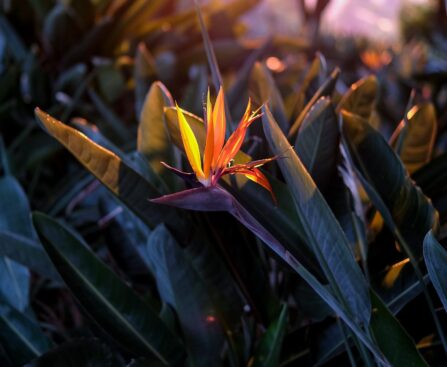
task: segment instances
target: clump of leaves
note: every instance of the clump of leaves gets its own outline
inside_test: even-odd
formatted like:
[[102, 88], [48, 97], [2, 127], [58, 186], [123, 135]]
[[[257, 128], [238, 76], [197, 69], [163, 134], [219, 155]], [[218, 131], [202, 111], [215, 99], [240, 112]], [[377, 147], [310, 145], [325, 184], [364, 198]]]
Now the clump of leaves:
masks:
[[[211, 78], [205, 67], [193, 66], [193, 79], [182, 88], [163, 78], [144, 79], [140, 62], [148, 55], [143, 45], [135, 50], [135, 97], [114, 95], [117, 84], [100, 86], [109, 76], [84, 78], [90, 103], [80, 102], [67, 113], [58, 102], [42, 103], [35, 113], [43, 131], [69, 151], [84, 168], [58, 153], [61, 147], [54, 142], [45, 159], [37, 159], [38, 172], [26, 183], [27, 171], [19, 170], [15, 146], [21, 146], [35, 128], [11, 141], [12, 131], [5, 135], [9, 148], [0, 143], [2, 175], [0, 183], [2, 210], [0, 214], [0, 247], [2, 275], [0, 279], [0, 359], [5, 366], [89, 365], [138, 366], [151, 365], [233, 366], [350, 365], [411, 366], [441, 365], [446, 358], [445, 322], [446, 292], [445, 207], [446, 163], [442, 117], [444, 84], [425, 82], [423, 92], [409, 90], [418, 83], [413, 74], [396, 83], [396, 61], [374, 64], [378, 74], [365, 76], [348, 86], [352, 74], [363, 75], [365, 66], [347, 72], [336, 67], [336, 61], [319, 53], [304, 70], [296, 60], [280, 58], [290, 52], [290, 44], [272, 40], [243, 63], [220, 68], [219, 40], [211, 39], [205, 28], [211, 8], [197, 9], [200, 31], [203, 37]], [[110, 44], [110, 57], [126, 43], [137, 45], [147, 24], [128, 21]], [[111, 3], [106, 7], [96, 3], [94, 22], [113, 9], [138, 18], [140, 2]], [[45, 205], [35, 192], [52, 176], [47, 167], [71, 174], [60, 191], [46, 187]], [[138, 127], [120, 122], [127, 116], [115, 103], [131, 106], [137, 102]], [[67, 121], [74, 113], [90, 118], [98, 111], [109, 124], [96, 126], [80, 118]], [[197, 27], [193, 17], [179, 15], [176, 26]], [[217, 14], [238, 14], [246, 8], [237, 2]], [[262, 52], [273, 52], [280, 69], [271, 68]], [[165, 14], [160, 2], [154, 2], [154, 14]], [[49, 53], [57, 65], [62, 55]], [[386, 97], [391, 89], [398, 90], [390, 101]], [[206, 97], [208, 83], [215, 87]], [[399, 107], [388, 112], [390, 102]]]

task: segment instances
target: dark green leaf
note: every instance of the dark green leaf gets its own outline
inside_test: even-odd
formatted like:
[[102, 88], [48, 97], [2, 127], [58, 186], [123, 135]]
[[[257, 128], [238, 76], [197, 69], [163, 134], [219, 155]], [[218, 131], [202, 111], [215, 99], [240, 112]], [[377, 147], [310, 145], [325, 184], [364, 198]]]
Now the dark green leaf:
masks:
[[[35, 233], [31, 221], [29, 204], [25, 193], [18, 182], [11, 176], [0, 177], [0, 206], [2, 209], [0, 212], [0, 231], [6, 231], [24, 236], [30, 239], [35, 238]], [[28, 304], [30, 277], [28, 269], [6, 257], [0, 257], [0, 292], [11, 305], [19, 310], [23, 311]]]
[[219, 305], [214, 304], [203, 281], [180, 246], [169, 232], [163, 225], [159, 225], [151, 234], [147, 246], [147, 252], [157, 283], [158, 289], [163, 300], [172, 306], [177, 312], [186, 342], [189, 357], [193, 366], [219, 366], [220, 352], [224, 342], [223, 325], [225, 321], [219, 313]]
[[347, 306], [352, 316], [366, 323], [370, 320], [371, 306], [366, 281], [349, 248], [349, 243], [343, 231], [326, 202], [295, 152], [289, 148], [289, 144], [286, 137], [280, 131], [270, 111], [265, 107], [263, 118], [263, 125], [268, 142], [274, 154], [281, 155], [283, 159], [278, 160], [279, 165], [292, 194], [298, 214], [303, 225], [306, 236], [331, 286], [337, 294], [340, 301]]
[[4, 256], [34, 271], [43, 276], [53, 280], [60, 280], [60, 278], [40, 243], [16, 233], [2, 230], [0, 233], [0, 256]]
[[295, 149], [298, 155], [315, 182], [320, 191], [324, 191], [331, 183], [334, 175], [337, 169], [337, 162], [339, 138], [337, 119], [329, 98], [322, 97], [314, 105], [304, 120], [300, 128], [295, 145]]
[[333, 92], [337, 81], [340, 74], [340, 69], [335, 68], [330, 75], [325, 81], [319, 88], [313, 96], [301, 111], [292, 125], [288, 133], [288, 137], [291, 138], [297, 133], [302, 123], [312, 107], [320, 98], [326, 96], [330, 96]]
[[35, 322], [11, 307], [4, 304], [0, 306], [0, 341], [10, 359], [14, 362], [16, 366], [21, 366], [25, 363], [47, 351], [50, 347], [51, 343]]
[[35, 214], [33, 218], [35, 226], [47, 253], [67, 285], [83, 307], [96, 322], [121, 345], [139, 355], [150, 356], [155, 355], [167, 364], [173, 363], [181, 359], [183, 348], [179, 340], [166, 326], [149, 304], [143, 301], [103, 263], [88, 248], [80, 239], [56, 221], [42, 214]]
[[148, 199], [157, 197], [161, 194], [151, 184], [120, 159], [117, 155], [105, 149], [92, 141], [78, 131], [53, 118], [37, 108], [36, 114], [46, 131], [55, 138], [62, 144], [94, 175], [114, 194], [143, 220], [147, 224], [151, 227], [156, 226], [159, 222], [164, 222], [173, 224], [178, 222], [176, 211], [171, 208], [162, 208], [151, 203]]
[[413, 341], [399, 322], [392, 314], [376, 294], [371, 290], [371, 298], [373, 310], [370, 327], [377, 342], [380, 348], [393, 367], [428, 367], [428, 365], [418, 351]]
[[447, 252], [439, 243], [430, 230], [427, 234], [424, 240], [424, 257], [428, 272], [433, 285], [437, 292], [447, 313]]
[[281, 311], [277, 320], [269, 326], [256, 349], [253, 362], [250, 366], [257, 367], [275, 367], [279, 365], [280, 359], [281, 348], [287, 325], [287, 306], [283, 304]]
[[422, 251], [422, 244], [424, 236], [429, 230], [438, 226], [438, 215], [431, 202], [412, 181], [409, 177], [401, 162], [379, 132], [374, 129], [364, 119], [343, 110], [343, 133], [346, 140], [347, 146], [354, 163], [361, 175], [369, 185], [371, 189], [368, 194], [392, 230], [396, 225], [416, 255], [420, 255]]

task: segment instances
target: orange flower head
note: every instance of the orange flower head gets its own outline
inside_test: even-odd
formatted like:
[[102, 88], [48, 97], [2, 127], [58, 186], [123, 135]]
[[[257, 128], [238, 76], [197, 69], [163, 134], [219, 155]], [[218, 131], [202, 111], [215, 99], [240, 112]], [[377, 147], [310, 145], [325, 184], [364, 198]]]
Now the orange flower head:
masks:
[[273, 191], [270, 184], [266, 177], [258, 168], [275, 159], [274, 157], [241, 164], [230, 165], [232, 161], [240, 149], [244, 140], [248, 128], [255, 120], [261, 116], [257, 111], [251, 112], [251, 101], [249, 100], [244, 114], [240, 121], [239, 125], [225, 143], [226, 122], [224, 93], [221, 86], [214, 107], [210, 100], [210, 94], [208, 89], [205, 115], [206, 129], [206, 137], [205, 148], [203, 154], [203, 163], [197, 140], [182, 111], [178, 106], [176, 106], [180, 131], [182, 140], [187, 158], [197, 179], [203, 186], [208, 187], [216, 185], [218, 181], [223, 175], [230, 174], [241, 174], [260, 185], [269, 191], [274, 199]]

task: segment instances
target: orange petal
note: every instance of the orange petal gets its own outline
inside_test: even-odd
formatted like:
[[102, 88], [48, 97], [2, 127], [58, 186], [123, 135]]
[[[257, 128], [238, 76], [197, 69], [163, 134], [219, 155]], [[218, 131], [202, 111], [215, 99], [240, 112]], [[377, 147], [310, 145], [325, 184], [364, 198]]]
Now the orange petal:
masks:
[[230, 160], [233, 159], [236, 154], [240, 149], [244, 141], [247, 130], [251, 123], [256, 120], [257, 116], [249, 117], [251, 106], [251, 101], [249, 100], [246, 111], [245, 111], [244, 115], [235, 131], [231, 135], [221, 152], [217, 163], [217, 167], [221, 168], [225, 168]]
[[214, 147], [213, 166], [216, 167], [219, 154], [221, 151], [224, 144], [226, 128], [225, 105], [223, 89], [222, 90], [222, 86], [219, 91], [213, 111], [214, 139]]
[[210, 100], [210, 92], [208, 88], [207, 100], [206, 115], [207, 120], [206, 121], [206, 126], [207, 132], [205, 148], [203, 162], [203, 169], [205, 178], [208, 178], [210, 175], [210, 170], [213, 159], [214, 149], [214, 126], [212, 118], [212, 106]]
[[183, 113], [176, 103], [177, 114], [182, 140], [187, 158], [193, 170], [198, 178], [203, 178], [204, 176], [202, 169], [200, 152], [196, 138]]
[[252, 181], [260, 185], [264, 188], [269, 191], [276, 206], [277, 201], [271, 186], [268, 180], [264, 174], [257, 168], [253, 168], [249, 169], [235, 166], [228, 170], [227, 169], [227, 173], [234, 174], [243, 174], [247, 178]]

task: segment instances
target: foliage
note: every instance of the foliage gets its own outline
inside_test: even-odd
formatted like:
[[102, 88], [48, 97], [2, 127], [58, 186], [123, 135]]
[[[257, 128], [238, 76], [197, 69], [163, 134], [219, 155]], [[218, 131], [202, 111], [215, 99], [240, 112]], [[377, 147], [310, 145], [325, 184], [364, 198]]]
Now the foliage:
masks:
[[[260, 1], [235, 0], [185, 6], [181, 0], [131, 0], [71, 1], [0, 1], [0, 119], [0, 365], [5, 366], [333, 366], [348, 365], [411, 366], [444, 365], [447, 359], [446, 298], [447, 150], [446, 144], [447, 102], [446, 29], [442, 20], [427, 24], [421, 37], [405, 28], [406, 42], [399, 53], [361, 40], [318, 34], [315, 25], [309, 40], [274, 36], [268, 40], [248, 40], [241, 17]], [[214, 118], [203, 116], [208, 85], [217, 116], [227, 121], [226, 141], [237, 127], [249, 98], [260, 117], [255, 122], [243, 117], [240, 149], [224, 167], [227, 174], [211, 185], [198, 183], [190, 167], [191, 148], [185, 147], [184, 131], [194, 143], [194, 157], [209, 157], [209, 124]]]

